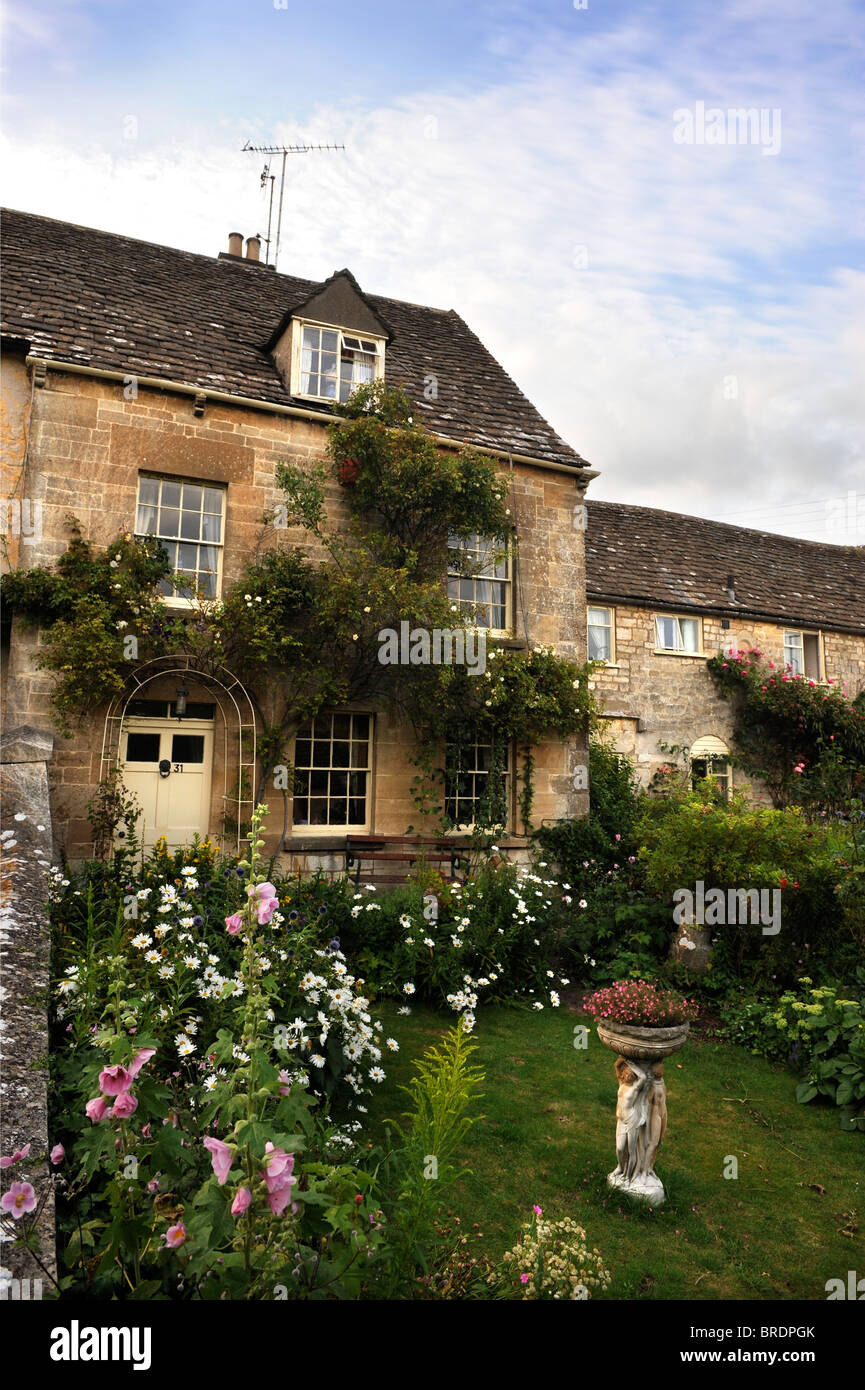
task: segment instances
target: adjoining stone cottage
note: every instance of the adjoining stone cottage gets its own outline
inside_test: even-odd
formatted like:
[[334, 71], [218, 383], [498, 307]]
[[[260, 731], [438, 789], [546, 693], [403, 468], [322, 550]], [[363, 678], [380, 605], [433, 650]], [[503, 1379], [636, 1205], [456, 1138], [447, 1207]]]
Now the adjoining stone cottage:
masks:
[[689, 764], [693, 778], [712, 775], [723, 789], [759, 790], [731, 760], [733, 725], [730, 703], [721, 696], [705, 665], [717, 653], [758, 648], [781, 669], [785, 664], [814, 683], [844, 687], [852, 700], [865, 688], [865, 548], [812, 542], [645, 507], [589, 501], [586, 540], [586, 584], [589, 656], [606, 663], [593, 680], [614, 745], [634, 761], [641, 782], [647, 786], [664, 763]]
[[[123, 531], [159, 536], [180, 570], [214, 598], [239, 576], [260, 532], [260, 518], [282, 500], [274, 475], [281, 459], [305, 464], [323, 456], [332, 402], [374, 378], [403, 387], [442, 449], [477, 448], [499, 460], [518, 531], [517, 553], [468, 583], [441, 575], [458, 606], [477, 601], [491, 641], [513, 646], [553, 645], [562, 657], [586, 659], [583, 500], [593, 470], [549, 426], [457, 314], [365, 293], [347, 269], [320, 284], [279, 273], [259, 261], [259, 240], [231, 234], [228, 251], [212, 257], [181, 251], [11, 210], [3, 216], [5, 525], [11, 567], [51, 565], [69, 544], [68, 515], [75, 514], [86, 538], [101, 548]], [[57, 738], [49, 772], [56, 842], [73, 861], [91, 852], [87, 804], [112, 762], [118, 760], [144, 808], [145, 844], [164, 834], [170, 846], [206, 833], [234, 848], [230, 827], [248, 818], [255, 767], [256, 715], [238, 670], [207, 676], [179, 660], [134, 670], [123, 700], [96, 709], [72, 739]], [[413, 818], [409, 731], [372, 707], [326, 711], [296, 744], [293, 759], [302, 781], [284, 837], [282, 797], [276, 795], [265, 852], [287, 855], [287, 867], [343, 868], [347, 833], [401, 837]], [[39, 638], [13, 616], [3, 630], [6, 727], [50, 728], [52, 675], [37, 668]], [[588, 794], [574, 787], [573, 767], [586, 761], [586, 748], [553, 738], [535, 751], [533, 820], [553, 820], [584, 812]], [[528, 842], [517, 804], [518, 750], [512, 748], [506, 776], [510, 819], [500, 847], [524, 858]], [[479, 746], [460, 792], [464, 822], [487, 777], [487, 751]], [[342, 489], [334, 483], [327, 500], [333, 518], [348, 519]], [[306, 538], [289, 526], [281, 543], [290, 545]]]

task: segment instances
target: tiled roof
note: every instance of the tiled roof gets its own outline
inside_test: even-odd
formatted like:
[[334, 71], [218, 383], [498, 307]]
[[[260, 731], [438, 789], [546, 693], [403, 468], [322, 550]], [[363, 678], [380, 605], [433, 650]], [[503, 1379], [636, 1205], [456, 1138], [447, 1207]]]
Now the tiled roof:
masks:
[[[668, 610], [707, 611], [732, 617], [737, 615], [865, 633], [865, 547], [823, 544], [655, 509], [589, 500], [586, 539], [587, 594], [590, 600], [647, 604]], [[728, 576], [732, 576], [735, 600], [727, 595]]]
[[[32, 353], [43, 358], [167, 379], [272, 403], [310, 405], [309, 400], [292, 401], [265, 346], [287, 312], [304, 303], [319, 286], [316, 282], [285, 275], [247, 261], [194, 254], [22, 212], [5, 211], [3, 221], [3, 336], [28, 342]], [[431, 431], [481, 448], [494, 448], [576, 467], [586, 462], [555, 433], [454, 310], [440, 310], [369, 294], [365, 298], [394, 333], [386, 353], [386, 380], [404, 387]], [[438, 399], [424, 400], [424, 377], [437, 377]]]

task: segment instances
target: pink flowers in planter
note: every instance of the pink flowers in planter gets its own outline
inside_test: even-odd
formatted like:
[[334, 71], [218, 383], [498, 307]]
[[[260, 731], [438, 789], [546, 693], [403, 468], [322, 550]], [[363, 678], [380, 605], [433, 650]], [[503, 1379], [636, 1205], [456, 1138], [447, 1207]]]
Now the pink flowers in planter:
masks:
[[696, 1018], [699, 1010], [695, 1001], [685, 999], [646, 980], [618, 981], [586, 997], [583, 1002], [583, 1010], [592, 1017], [608, 1021], [637, 1026], [670, 1027]]

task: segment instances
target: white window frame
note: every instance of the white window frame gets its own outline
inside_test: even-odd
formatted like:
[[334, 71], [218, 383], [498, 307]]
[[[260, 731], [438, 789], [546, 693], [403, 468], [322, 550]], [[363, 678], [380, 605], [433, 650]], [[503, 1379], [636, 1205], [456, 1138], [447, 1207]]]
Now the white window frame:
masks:
[[[655, 645], [655, 654], [672, 655], [691, 657], [700, 657], [705, 655], [703, 648], [703, 630], [702, 617], [696, 615], [683, 613], [654, 613], [653, 618]], [[682, 636], [681, 621], [695, 622], [697, 626], [697, 649], [688, 649], [684, 645], [669, 647], [661, 645], [660, 621], [675, 621], [677, 625], [677, 632], [681, 642]]]
[[[587, 604], [587, 659], [592, 660], [603, 660], [608, 667], [616, 664], [616, 608], [598, 604]], [[609, 656], [605, 658], [593, 658], [589, 653], [589, 640], [588, 636], [589, 628], [601, 628], [606, 629], [609, 635]], [[590, 615], [593, 611], [607, 613], [609, 621], [604, 624], [591, 622]]]
[[[144, 471], [138, 474], [136, 498], [136, 525], [134, 534], [140, 538], [154, 537], [166, 545], [187, 544], [215, 548], [217, 553], [217, 567], [215, 571], [214, 594], [206, 596], [206, 601], [213, 602], [221, 599], [222, 593], [227, 501], [227, 487], [222, 483], [176, 475]], [[158, 528], [162, 507], [163, 487], [165, 483], [198, 487], [202, 490], [201, 505], [198, 516], [217, 514], [204, 512], [204, 493], [206, 488], [218, 492], [221, 498], [220, 541], [205, 541], [176, 536], [163, 535]], [[142, 507], [149, 507], [154, 504], [141, 502], [141, 486], [143, 481], [156, 481], [159, 486], [157, 502], [157, 530], [149, 532], [139, 528], [139, 515]], [[200, 600], [196, 596], [173, 590], [162, 597], [166, 605], [192, 610]], [[182, 515], [184, 509], [181, 505], [177, 510]], [[178, 533], [182, 524], [178, 519]], [[197, 574], [206, 572], [198, 569]]]
[[[343, 352], [356, 350], [345, 342], [349, 339], [363, 340], [375, 344], [374, 380], [384, 380], [385, 338], [363, 331], [353, 330], [311, 319], [294, 319], [292, 328], [291, 377], [290, 392], [293, 397], [336, 404], [340, 403], [341, 371]], [[336, 380], [336, 394], [332, 397], [303, 391], [303, 340], [306, 327], [338, 334], [338, 368]]]
[[[723, 741], [713, 736], [696, 740], [688, 752], [688, 771], [690, 784], [693, 789], [695, 778], [693, 766], [695, 761], [706, 763], [706, 775], [714, 780], [724, 791], [725, 799], [729, 801], [732, 797], [733, 785], [733, 777], [731, 755]], [[707, 743], [716, 745], [701, 750], [700, 743]]]
[[[343, 773], [361, 772], [365, 777], [364, 805], [365, 817], [364, 822], [333, 821], [329, 819], [326, 824], [299, 823], [295, 817], [295, 804], [300, 797], [312, 799], [312, 792], [298, 793], [296, 783], [292, 798], [292, 835], [332, 837], [338, 835], [369, 833], [372, 822], [372, 799], [374, 768], [374, 750], [375, 723], [373, 714], [362, 710], [322, 710], [296, 733], [293, 752], [295, 777], [311, 774], [306, 786], [310, 786], [312, 772]], [[351, 721], [349, 730], [350, 764], [354, 760], [353, 743], [367, 741], [366, 765], [341, 767], [333, 765], [333, 743], [347, 740], [334, 739], [333, 728], [334, 718], [346, 717]], [[330, 746], [329, 766], [313, 764], [298, 767], [296, 761], [299, 741], [307, 739], [314, 742], [328, 742]], [[366, 740], [354, 736], [354, 719], [366, 719], [368, 729]], [[325, 797], [330, 817], [330, 802], [342, 799], [338, 794], [332, 794], [328, 775], [328, 790]], [[321, 726], [327, 721], [330, 733], [321, 733]], [[346, 801], [353, 799], [346, 792]]]
[[[822, 632], [818, 630], [800, 629], [788, 629], [783, 631], [783, 655], [785, 666], [789, 664], [795, 674], [800, 674], [803, 679], [812, 679], [819, 683], [823, 683], [825, 667]], [[813, 638], [816, 646], [817, 672], [807, 672], [805, 642], [806, 638]], [[801, 657], [801, 670], [797, 673], [795, 664], [788, 654], [797, 650]], [[789, 641], [790, 638], [798, 639], [798, 643]]]
[[[504, 782], [506, 815], [504, 825], [495, 828], [505, 833], [510, 832], [514, 815], [513, 799], [515, 752], [514, 746], [509, 742], [504, 745], [506, 757], [506, 765], [501, 775]], [[479, 748], [492, 748], [491, 744], [476, 740], [472, 746], [475, 753], [473, 768], [459, 770], [463, 775], [475, 778], [489, 776], [488, 772], [477, 767], [477, 752]], [[471, 796], [456, 792], [456, 810], [459, 811], [460, 803], [475, 805], [481, 793], [475, 786], [475, 793]], [[475, 827], [474, 819], [468, 822], [460, 822], [454, 825], [450, 833], [455, 834], [471, 833]], [[445, 751], [445, 775], [443, 800], [446, 811], [449, 803], [447, 756], [449, 748], [454, 745], [447, 744]]]
[[[512, 551], [510, 547], [495, 547], [493, 542], [487, 542], [485, 538], [473, 534], [465, 537], [452, 537], [448, 546], [448, 552], [469, 550], [480, 558], [479, 544], [483, 543], [505, 551], [503, 563], [505, 572], [502, 576], [485, 574], [485, 567], [473, 574], [465, 574], [448, 567], [447, 574], [448, 601], [454, 605], [462, 621], [486, 630], [490, 635], [507, 638], [513, 634], [514, 590], [514, 571]], [[476, 609], [485, 606], [481, 601], [460, 598], [459, 585], [461, 580], [469, 580], [474, 586], [481, 582], [503, 586], [505, 617], [505, 627], [492, 627]], [[456, 593], [451, 591], [456, 586]]]

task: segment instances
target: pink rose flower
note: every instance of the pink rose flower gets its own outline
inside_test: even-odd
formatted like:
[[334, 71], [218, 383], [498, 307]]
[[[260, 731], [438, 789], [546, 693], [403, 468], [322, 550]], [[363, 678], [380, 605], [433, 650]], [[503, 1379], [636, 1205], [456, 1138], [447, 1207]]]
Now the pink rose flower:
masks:
[[213, 1170], [220, 1186], [225, 1184], [232, 1164], [232, 1152], [229, 1146], [221, 1140], [211, 1137], [207, 1137], [202, 1141], [204, 1146], [211, 1154]]
[[128, 1118], [137, 1110], [139, 1101], [129, 1090], [119, 1095], [115, 1101], [111, 1113], [113, 1118], [122, 1119]]
[[165, 1242], [167, 1248], [173, 1249], [177, 1248], [187, 1240], [187, 1232], [183, 1222], [179, 1222], [168, 1228], [167, 1232], [163, 1234], [162, 1238]]
[[101, 1095], [92, 1099], [86, 1104], [85, 1109], [86, 1113], [92, 1122], [98, 1122], [104, 1119], [108, 1109], [108, 1105], [104, 1097]]
[[252, 1198], [249, 1189], [245, 1187], [241, 1187], [238, 1191], [231, 1206], [231, 1211], [232, 1215], [237, 1216], [241, 1215], [247, 1210], [251, 1203]]
[[131, 1088], [133, 1077], [127, 1069], [118, 1065], [103, 1068], [99, 1078], [99, 1086], [103, 1095], [118, 1096]]
[[146, 1064], [155, 1053], [156, 1049], [152, 1048], [145, 1048], [138, 1051], [128, 1065], [127, 1069], [131, 1077], [135, 1078], [143, 1065]]
[[4, 1211], [10, 1212], [15, 1219], [19, 1219], [36, 1208], [36, 1197], [34, 1189], [30, 1183], [16, 1181], [11, 1186], [8, 1192], [3, 1195], [0, 1205]]
[[235, 913], [230, 916], [225, 918], [225, 922], [226, 928], [229, 934], [235, 935], [240, 931], [243, 924], [243, 920], [240, 913]]
[[65, 1157], [65, 1150], [62, 1143], [57, 1143], [52, 1149], [50, 1155], [50, 1160], [53, 1166], [57, 1166], [62, 1163]]

